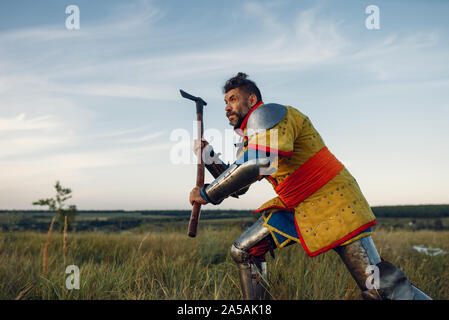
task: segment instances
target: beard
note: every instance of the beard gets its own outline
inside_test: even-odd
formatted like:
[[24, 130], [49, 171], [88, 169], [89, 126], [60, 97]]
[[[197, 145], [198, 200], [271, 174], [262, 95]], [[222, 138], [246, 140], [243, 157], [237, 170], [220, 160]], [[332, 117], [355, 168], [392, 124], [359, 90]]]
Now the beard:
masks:
[[[239, 128], [243, 121], [245, 117], [245, 115], [241, 115], [237, 113], [229, 112], [225, 114], [228, 117], [229, 123], [229, 124], [235, 128]], [[233, 118], [229, 118], [232, 114], [234, 116]]]
[[[235, 128], [233, 129], [236, 129], [240, 127], [243, 121], [248, 113], [243, 114], [238, 112], [227, 112], [226, 115], [229, 121], [229, 124]], [[231, 115], [235, 116], [231, 119], [229, 118]], [[245, 109], [248, 109], [248, 105], [247, 105]]]

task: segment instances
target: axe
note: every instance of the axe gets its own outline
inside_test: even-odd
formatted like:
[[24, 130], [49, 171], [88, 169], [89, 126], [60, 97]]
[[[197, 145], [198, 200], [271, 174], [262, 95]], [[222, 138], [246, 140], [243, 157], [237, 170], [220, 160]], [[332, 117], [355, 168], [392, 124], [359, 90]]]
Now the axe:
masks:
[[[193, 96], [186, 92], [180, 89], [181, 96], [185, 98], [196, 102], [196, 106], [197, 122], [197, 126], [198, 138], [200, 142], [200, 147], [197, 156], [198, 161], [197, 168], [197, 173], [196, 186], [202, 188], [204, 185], [204, 177], [205, 173], [203, 160], [202, 157], [203, 150], [202, 143], [204, 127], [203, 124], [203, 107], [208, 104], [201, 98]], [[195, 237], [197, 232], [197, 228], [200, 214], [201, 205], [195, 202], [193, 206], [189, 223], [188, 232], [189, 237]]]

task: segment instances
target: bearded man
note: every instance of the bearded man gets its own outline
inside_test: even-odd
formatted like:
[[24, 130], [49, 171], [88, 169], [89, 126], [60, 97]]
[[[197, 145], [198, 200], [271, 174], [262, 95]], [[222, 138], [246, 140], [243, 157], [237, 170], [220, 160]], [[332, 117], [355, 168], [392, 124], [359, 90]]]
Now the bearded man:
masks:
[[[190, 194], [190, 203], [211, 204], [217, 205], [229, 196], [237, 197], [245, 193], [251, 184], [264, 178], [271, 183], [278, 196], [268, 201], [255, 211], [261, 213], [261, 217], [232, 244], [231, 255], [238, 266], [243, 299], [270, 299], [267, 266], [265, 253], [299, 242], [311, 258], [332, 249], [338, 253], [361, 290], [363, 299], [430, 299], [427, 295], [410, 283], [400, 269], [380, 258], [371, 236], [371, 228], [376, 222], [375, 217], [356, 181], [344, 166], [328, 149], [308, 117], [293, 107], [272, 103], [264, 104], [260, 91], [254, 82], [248, 79], [246, 74], [240, 72], [234, 77], [228, 80], [223, 89], [226, 115], [237, 134], [241, 136], [236, 162], [230, 165], [224, 164], [206, 141], [203, 142], [206, 167], [216, 180], [201, 188], [195, 187]], [[371, 282], [373, 270], [379, 273], [379, 281]]]

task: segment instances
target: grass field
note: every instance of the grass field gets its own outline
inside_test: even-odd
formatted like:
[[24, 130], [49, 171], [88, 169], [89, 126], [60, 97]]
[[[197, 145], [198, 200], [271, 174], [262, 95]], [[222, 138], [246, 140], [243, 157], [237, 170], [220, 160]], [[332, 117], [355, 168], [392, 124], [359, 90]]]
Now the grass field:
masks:
[[[97, 232], [68, 233], [67, 258], [65, 265], [63, 258], [63, 241], [61, 233], [53, 232], [48, 250], [48, 273], [43, 277], [43, 248], [48, 237], [45, 233], [31, 232], [0, 232], [0, 299], [15, 299], [18, 295], [25, 299], [241, 299], [237, 269], [229, 254], [230, 245], [243, 231], [244, 225], [229, 222], [221, 225], [210, 224], [201, 226], [197, 238], [186, 237], [186, 224], [173, 225], [165, 231], [145, 230], [141, 228], [130, 231], [109, 234]], [[271, 291], [274, 299], [360, 299], [359, 290], [337, 255], [331, 251], [310, 259], [298, 244], [276, 251], [276, 259], [268, 257]], [[449, 255], [428, 256], [413, 250], [412, 245], [437, 247], [449, 252], [449, 232], [424, 230], [418, 231], [389, 231], [382, 229], [375, 231], [373, 238], [382, 256], [402, 269], [411, 281], [435, 299], [449, 299]], [[78, 265], [80, 272], [80, 289], [67, 290], [65, 286], [67, 275], [65, 271], [66, 265]]]

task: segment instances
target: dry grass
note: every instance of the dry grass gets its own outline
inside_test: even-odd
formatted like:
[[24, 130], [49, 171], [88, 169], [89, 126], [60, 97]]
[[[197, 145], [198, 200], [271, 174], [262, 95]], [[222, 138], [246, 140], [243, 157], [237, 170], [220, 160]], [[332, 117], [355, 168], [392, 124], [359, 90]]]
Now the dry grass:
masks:
[[[188, 238], [184, 231], [151, 232], [144, 235], [128, 233], [114, 234], [90, 233], [71, 233], [69, 244], [60, 233], [53, 235], [52, 246], [49, 246], [49, 235], [33, 232], [14, 233], [14, 238], [0, 232], [0, 260], [8, 262], [0, 264], [0, 299], [13, 299], [17, 297], [27, 299], [241, 299], [237, 269], [229, 254], [229, 247], [242, 231], [239, 227], [219, 229], [201, 228], [196, 239]], [[275, 299], [360, 299], [360, 293], [355, 283], [336, 254], [332, 251], [310, 259], [298, 244], [276, 251], [276, 259], [268, 258], [271, 287], [271, 292]], [[411, 281], [435, 299], [449, 299], [449, 289], [445, 284], [449, 278], [449, 255], [430, 257], [413, 250], [411, 246], [419, 244], [449, 250], [449, 232], [421, 231], [389, 231], [379, 230], [374, 233], [373, 238], [382, 256], [402, 269]], [[80, 290], [67, 290], [65, 286], [65, 267], [72, 264], [80, 268]], [[39, 259], [43, 246], [47, 256], [45, 260]]]
[[51, 236], [55, 220], [55, 217], [53, 217], [51, 221], [49, 229], [47, 235], [47, 239], [43, 248], [43, 263], [42, 276], [45, 277], [47, 273], [47, 269], [48, 263], [47, 265], [48, 257], [48, 250], [51, 243]]
[[67, 249], [67, 226], [68, 228], [67, 220], [67, 216], [65, 216], [64, 220], [63, 237], [63, 257], [64, 265], [66, 265]]

